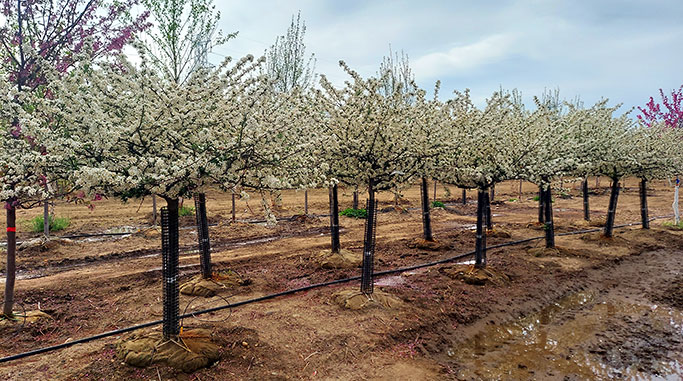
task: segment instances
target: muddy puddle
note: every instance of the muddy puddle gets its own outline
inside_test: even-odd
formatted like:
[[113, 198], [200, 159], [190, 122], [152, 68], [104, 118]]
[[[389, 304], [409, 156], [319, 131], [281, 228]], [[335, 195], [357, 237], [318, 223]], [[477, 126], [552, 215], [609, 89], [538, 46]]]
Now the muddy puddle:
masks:
[[591, 380], [596, 379], [679, 380], [683, 378], [683, 315], [680, 310], [654, 304], [636, 303], [621, 299], [605, 301], [593, 292], [580, 292], [568, 296], [528, 316], [500, 325], [491, 325], [457, 347], [448, 349], [446, 355], [450, 369], [458, 379], [524, 380], [529, 379]]

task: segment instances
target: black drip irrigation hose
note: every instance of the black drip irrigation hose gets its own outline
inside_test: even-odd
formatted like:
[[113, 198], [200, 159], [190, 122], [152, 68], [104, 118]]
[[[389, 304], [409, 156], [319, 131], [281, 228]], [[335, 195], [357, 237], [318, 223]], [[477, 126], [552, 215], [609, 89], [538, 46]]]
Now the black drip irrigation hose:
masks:
[[[104, 233], [88, 233], [60, 236], [56, 236], [57, 239], [66, 239], [89, 238], [95, 237], [118, 236], [132, 235], [143, 229], [153, 228], [153, 224], [148, 226], [141, 226], [139, 230], [134, 232]], [[243, 219], [239, 220], [235, 222], [254, 224], [266, 223], [268, 221], [264, 219], [252, 220]], [[276, 217], [276, 221], [294, 221], [302, 215], [292, 215], [294, 216], [282, 217]], [[329, 217], [331, 214], [309, 214], [308, 216], [319, 218]], [[443, 206], [458, 206], [460, 203], [445, 202]], [[410, 211], [419, 210], [419, 207], [411, 207], [404, 209]], [[196, 226], [186, 226], [179, 229], [192, 229]], [[216, 223], [207, 224], [210, 227], [215, 227], [219, 225]], [[377, 213], [388, 213], [380, 210]], [[0, 245], [7, 243], [3, 240]], [[17, 244], [21, 244], [23, 242], [17, 242]]]
[[[141, 226], [135, 231], [128, 232], [106, 233], [87, 233], [71, 235], [59, 236], [55, 237], [58, 239], [65, 239], [88, 238], [95, 237], [116, 236], [120, 236], [131, 235], [139, 232], [145, 229], [153, 228], [155, 226]], [[193, 226], [185, 226], [178, 229], [182, 230], [193, 229], [197, 227]], [[218, 226], [218, 223], [208, 224], [209, 227], [213, 227]]]
[[[88, 238], [97, 237], [120, 236], [132, 235], [146, 229], [153, 228], [153, 225], [149, 225], [145, 226], [140, 226], [138, 230], [129, 232], [95, 233], [86, 233], [69, 235], [59, 236], [55, 236], [56, 239], [69, 239]], [[254, 224], [266, 223], [268, 221], [264, 219], [239, 219], [235, 222]], [[300, 215], [292, 215], [294, 216], [280, 217], [276, 217], [276, 221], [293, 221], [302, 216]], [[308, 214], [309, 217], [322, 218], [329, 217], [331, 214]], [[182, 230], [193, 229], [197, 228], [194, 226], [185, 226], [179, 228]], [[209, 223], [208, 227], [214, 227], [218, 226], [218, 223]], [[406, 210], [418, 210], [418, 207], [412, 207], [410, 208], [406, 208]], [[451, 203], [445, 203], [445, 206], [456, 205]], [[1, 241], [0, 245], [7, 243], [5, 241]], [[18, 241], [17, 244], [20, 244], [24, 241]], [[378, 213], [385, 213], [387, 212], [378, 211]]]
[[[314, 284], [237, 302], [179, 315], [179, 319], [189, 318], [204, 314], [264, 301], [310, 290], [360, 280], [361, 275], [347, 278]], [[162, 324], [164, 320], [153, 321], [106, 332], [92, 336], [38, 349], [0, 358], [0, 363], [8, 362], [85, 343], [137, 330]], [[377, 277], [405, 272], [447, 263], [473, 256], [476, 251], [472, 251], [451, 257], [421, 264], [376, 272], [373, 274]], [[488, 250], [517, 245], [546, 238], [544, 235], [530, 238], [488, 246]], [[559, 236], [564, 236], [589, 233], [601, 231], [601, 228], [596, 228], [555, 234]], [[614, 228], [623, 228], [640, 224], [640, 222], [634, 222], [614, 226]], [[671, 215], [651, 217], [650, 221], [672, 216]]]
[[[87, 233], [59, 236], [55, 236], [56, 239], [68, 239], [89, 238], [98, 237], [121, 236], [125, 236], [134, 234], [146, 229], [153, 228], [153, 225], [149, 225], [145, 226], [140, 226], [138, 230], [130, 232], [94, 233]], [[268, 222], [264, 219], [238, 219], [237, 222], [252, 224], [259, 224]], [[276, 221], [293, 221], [302, 216], [300, 215], [292, 215], [294, 216], [280, 217], [276, 217]], [[321, 218], [329, 217], [331, 214], [309, 214], [310, 217]], [[193, 226], [185, 226], [180, 228], [182, 230], [193, 229], [197, 227]], [[409, 211], [421, 209], [418, 207], [405, 208]], [[445, 203], [444, 206], [450, 206], [457, 205], [457, 203]], [[210, 227], [214, 227], [218, 226], [218, 223], [212, 223], [207, 225]], [[6, 241], [1, 241], [0, 245], [6, 244]], [[378, 213], [387, 213], [380, 210]], [[20, 244], [24, 241], [18, 241], [17, 244]]]

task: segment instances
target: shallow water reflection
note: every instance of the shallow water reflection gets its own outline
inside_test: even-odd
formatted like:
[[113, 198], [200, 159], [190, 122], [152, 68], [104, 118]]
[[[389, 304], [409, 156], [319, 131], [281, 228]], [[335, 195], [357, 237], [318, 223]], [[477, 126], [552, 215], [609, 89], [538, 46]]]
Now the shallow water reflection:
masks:
[[613, 378], [679, 380], [683, 374], [681, 360], [683, 356], [683, 317], [680, 311], [662, 306], [612, 302], [598, 302], [594, 293], [580, 292], [568, 296], [536, 313], [503, 325], [491, 325], [457, 348], [452, 348], [447, 351], [459, 379], [609, 379]]

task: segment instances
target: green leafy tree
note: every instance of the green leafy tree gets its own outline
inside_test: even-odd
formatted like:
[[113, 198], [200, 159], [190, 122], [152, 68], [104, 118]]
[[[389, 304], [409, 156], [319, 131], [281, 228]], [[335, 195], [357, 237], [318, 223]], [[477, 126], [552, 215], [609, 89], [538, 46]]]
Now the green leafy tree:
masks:
[[264, 71], [271, 79], [276, 92], [289, 92], [296, 88], [303, 90], [309, 89], [312, 85], [316, 77], [315, 70], [316, 59], [314, 54], [307, 55], [304, 40], [306, 28], [305, 22], [301, 20], [301, 13], [299, 12], [296, 17], [292, 16], [291, 24], [287, 30], [286, 34], [277, 37], [274, 44], [265, 52], [266, 60]]
[[[392, 51], [390, 46], [388, 55], [383, 57], [378, 75], [378, 77], [382, 78], [382, 86], [380, 90], [384, 95], [389, 95], [395, 92], [400, 86], [400, 91], [409, 92], [413, 85], [415, 79], [411, 69], [408, 55], [401, 51], [400, 54]], [[388, 75], [383, 74], [388, 73]]]
[[207, 53], [214, 47], [223, 44], [236, 36], [237, 32], [225, 35], [216, 27], [220, 17], [220, 12], [216, 10], [212, 0], [142, 0], [150, 13], [151, 21], [155, 27], [148, 29], [142, 39], [142, 43], [140, 47], [149, 58], [151, 64], [162, 76], [171, 81], [180, 84], [184, 83], [197, 68], [207, 65], [206, 58]]

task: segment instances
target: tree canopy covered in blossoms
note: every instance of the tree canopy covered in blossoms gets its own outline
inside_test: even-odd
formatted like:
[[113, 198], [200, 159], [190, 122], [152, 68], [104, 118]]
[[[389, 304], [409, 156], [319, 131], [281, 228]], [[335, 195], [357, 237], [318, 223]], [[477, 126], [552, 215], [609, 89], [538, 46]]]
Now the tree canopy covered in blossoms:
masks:
[[[72, 177], [75, 183], [91, 192], [112, 192], [124, 198], [155, 194], [168, 198], [188, 197], [210, 185], [231, 189], [248, 179], [268, 180], [257, 171], [268, 166], [278, 167], [293, 148], [292, 130], [301, 124], [285, 124], [284, 100], [270, 93], [271, 88], [265, 78], [250, 75], [263, 62], [248, 55], [234, 64], [227, 60], [217, 69], [196, 71], [183, 85], [161, 80], [156, 73], [144, 65], [138, 69], [124, 61], [96, 70], [83, 70], [66, 82], [66, 105], [73, 105], [69, 113], [71, 119], [69, 135], [75, 138], [72, 146], [82, 161]], [[87, 109], [86, 113], [79, 112], [83, 108]]]
[[327, 139], [324, 146], [326, 158], [335, 178], [347, 184], [362, 186], [372, 185], [376, 190], [386, 190], [403, 181], [416, 175], [421, 162], [424, 158], [425, 152], [417, 152], [412, 149], [419, 142], [421, 133], [430, 126], [416, 119], [419, 115], [411, 105], [410, 99], [420, 91], [415, 85], [406, 91], [398, 85], [391, 94], [385, 94], [380, 91], [384, 85], [383, 77], [392, 74], [387, 71], [379, 78], [372, 77], [365, 79], [343, 62], [339, 63], [351, 78], [344, 88], [339, 89], [334, 87], [325, 76], [321, 76], [321, 89], [316, 92], [321, 111], [320, 115], [321, 131]]
[[522, 125], [529, 122], [522, 105], [513, 103], [510, 96], [501, 92], [495, 92], [486, 102], [486, 106], [482, 109], [477, 108], [471, 99], [469, 89], [462, 92], [456, 92], [454, 98], [446, 102], [448, 120], [447, 125], [448, 146], [443, 150], [443, 161], [442, 181], [466, 188], [486, 189], [497, 183], [514, 177], [514, 170], [533, 147], [525, 146], [520, 134]]

